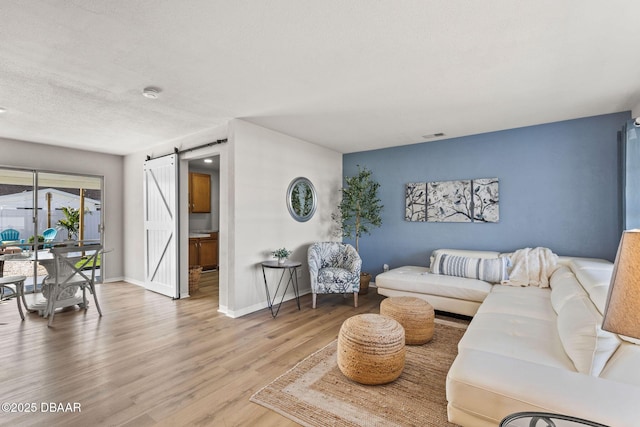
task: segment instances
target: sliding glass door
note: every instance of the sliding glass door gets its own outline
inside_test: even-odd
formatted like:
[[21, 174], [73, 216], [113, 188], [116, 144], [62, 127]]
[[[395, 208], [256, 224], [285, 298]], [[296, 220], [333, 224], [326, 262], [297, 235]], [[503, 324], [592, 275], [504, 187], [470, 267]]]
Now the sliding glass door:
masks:
[[[103, 218], [102, 211], [103, 177], [79, 175], [51, 172], [0, 168], [0, 236], [3, 252], [32, 251], [31, 262], [21, 261], [6, 261], [0, 271], [5, 275], [27, 275], [26, 287], [27, 291], [38, 290], [46, 272], [37, 262], [38, 257], [56, 243], [73, 240], [95, 241], [102, 243]], [[97, 269], [97, 281], [102, 278]]]

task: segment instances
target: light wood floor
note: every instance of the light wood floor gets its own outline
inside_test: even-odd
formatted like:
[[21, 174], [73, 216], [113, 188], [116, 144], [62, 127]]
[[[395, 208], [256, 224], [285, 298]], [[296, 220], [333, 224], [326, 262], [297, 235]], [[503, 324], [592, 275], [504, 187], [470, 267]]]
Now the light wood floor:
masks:
[[[373, 289], [359, 298], [359, 308], [354, 309], [352, 297], [344, 299], [341, 295], [319, 295], [317, 309], [312, 310], [310, 294], [301, 298], [302, 309], [298, 312], [295, 301], [285, 302], [277, 318], [273, 320], [267, 309], [234, 320], [217, 313], [217, 278], [209, 274], [203, 275], [200, 289], [191, 298], [175, 301], [124, 282], [98, 285], [98, 294], [104, 316], [99, 318], [93, 304], [86, 313], [77, 309], [56, 314], [52, 328], [47, 328], [46, 320], [30, 313], [24, 323], [20, 320], [14, 301], [0, 305], [0, 402], [36, 403], [37, 413], [0, 414], [0, 425], [92, 426], [97, 425], [149, 426], [154, 425], [181, 426], [281, 426], [296, 425], [278, 414], [248, 401], [252, 394], [303, 359], [336, 338], [341, 324], [347, 318], [358, 313], [377, 312], [381, 298]], [[80, 403], [81, 413], [42, 413], [42, 402]]]

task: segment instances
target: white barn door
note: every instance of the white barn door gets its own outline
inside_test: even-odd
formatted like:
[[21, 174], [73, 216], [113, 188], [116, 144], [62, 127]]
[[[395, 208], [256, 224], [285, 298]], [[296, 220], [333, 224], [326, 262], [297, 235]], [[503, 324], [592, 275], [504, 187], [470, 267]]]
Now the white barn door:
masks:
[[144, 166], [144, 248], [145, 288], [175, 298], [179, 298], [179, 289], [178, 226], [178, 158], [177, 153], [159, 158], [145, 161]]

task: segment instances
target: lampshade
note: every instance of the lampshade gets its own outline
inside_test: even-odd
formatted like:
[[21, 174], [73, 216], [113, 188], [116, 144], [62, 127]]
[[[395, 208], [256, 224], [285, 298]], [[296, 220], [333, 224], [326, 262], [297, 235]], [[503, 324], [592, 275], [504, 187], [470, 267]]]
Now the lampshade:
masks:
[[631, 230], [623, 232], [615, 262], [606, 304], [602, 329], [634, 338], [640, 338], [640, 230]]

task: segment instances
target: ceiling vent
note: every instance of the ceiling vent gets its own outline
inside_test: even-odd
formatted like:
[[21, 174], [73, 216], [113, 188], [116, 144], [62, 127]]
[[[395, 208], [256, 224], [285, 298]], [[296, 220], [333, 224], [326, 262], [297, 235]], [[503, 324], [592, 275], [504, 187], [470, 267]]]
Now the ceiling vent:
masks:
[[422, 137], [426, 139], [430, 139], [437, 138], [445, 136], [445, 133], [439, 132], [438, 133], [423, 135]]

